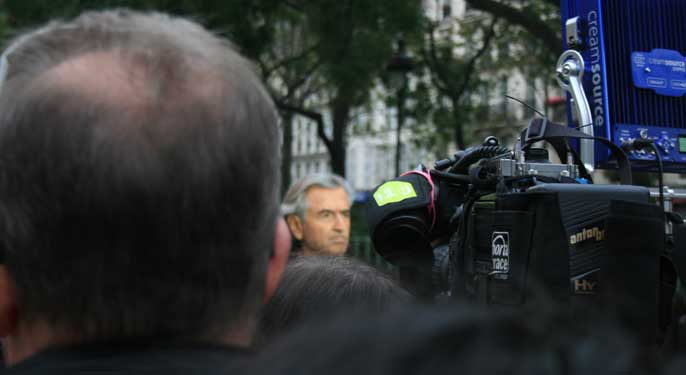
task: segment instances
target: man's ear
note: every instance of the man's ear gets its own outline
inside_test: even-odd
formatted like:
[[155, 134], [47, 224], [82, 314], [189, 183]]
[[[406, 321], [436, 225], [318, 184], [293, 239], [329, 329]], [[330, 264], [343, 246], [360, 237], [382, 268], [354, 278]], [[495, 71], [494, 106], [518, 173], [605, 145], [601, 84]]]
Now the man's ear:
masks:
[[302, 222], [299, 216], [295, 214], [291, 214], [286, 217], [288, 227], [292, 234], [298, 241], [302, 241], [303, 237], [303, 227]]
[[266, 277], [264, 296], [264, 304], [268, 301], [274, 293], [283, 274], [288, 260], [291, 246], [291, 236], [283, 218], [279, 217], [277, 221], [274, 239], [273, 251], [269, 260]]
[[0, 337], [6, 337], [14, 331], [17, 321], [17, 296], [15, 283], [6, 266], [0, 264]]

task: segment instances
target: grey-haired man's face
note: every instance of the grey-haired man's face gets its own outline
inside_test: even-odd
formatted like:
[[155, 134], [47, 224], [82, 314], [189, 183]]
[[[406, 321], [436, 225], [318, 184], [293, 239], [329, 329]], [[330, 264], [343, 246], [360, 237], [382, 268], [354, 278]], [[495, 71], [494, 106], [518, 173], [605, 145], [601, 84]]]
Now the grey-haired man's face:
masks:
[[302, 243], [302, 251], [304, 255], [343, 255], [348, 247], [351, 223], [350, 218], [350, 199], [345, 189], [341, 187], [332, 189], [314, 186], [308, 189], [305, 194], [306, 205], [307, 209], [303, 220], [294, 215], [289, 218], [288, 222], [292, 233]]

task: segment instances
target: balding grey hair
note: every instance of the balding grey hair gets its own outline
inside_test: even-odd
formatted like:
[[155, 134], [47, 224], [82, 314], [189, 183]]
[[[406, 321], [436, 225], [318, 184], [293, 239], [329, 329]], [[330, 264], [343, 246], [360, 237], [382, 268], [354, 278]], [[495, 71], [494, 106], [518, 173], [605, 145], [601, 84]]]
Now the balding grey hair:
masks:
[[[228, 77], [235, 75], [238, 69], [248, 68], [257, 74], [257, 69], [249, 62], [237, 54], [225, 54], [226, 49], [234, 50], [233, 45], [226, 39], [210, 36], [205, 29], [195, 22], [161, 13], [143, 13], [120, 9], [103, 12], [85, 12], [75, 20], [70, 22], [56, 20], [30, 32], [18, 36], [10, 41], [0, 59], [0, 89], [11, 80], [22, 77], [32, 79], [65, 61], [88, 53], [99, 52], [107, 52], [137, 64], [148, 72], [158, 74], [150, 76], [161, 81], [152, 83], [163, 85], [164, 81], [173, 78], [166, 74], [173, 72], [163, 58], [172, 57], [173, 62], [182, 64], [181, 69], [190, 68], [210, 70]], [[184, 50], [184, 56], [177, 56], [173, 53], [179, 50]], [[174, 55], [165, 57], [165, 52]], [[77, 29], [84, 32], [72, 32]], [[264, 89], [258, 85], [260, 91]]]
[[329, 189], [343, 188], [346, 192], [351, 206], [354, 199], [354, 191], [348, 182], [340, 176], [335, 174], [311, 174], [300, 178], [292, 184], [286, 193], [281, 205], [281, 214], [284, 216], [295, 214], [303, 221], [307, 210], [307, 203], [305, 197], [306, 191], [312, 187], [319, 187]]
[[[244, 324], [261, 305], [269, 253], [274, 243], [275, 223], [279, 214], [280, 166], [278, 114], [253, 65], [234, 50], [230, 44], [192, 21], [159, 13], [113, 10], [85, 13], [71, 21], [55, 21], [11, 41], [0, 62], [0, 237], [5, 264], [18, 287], [20, 317], [25, 323], [44, 322], [83, 339], [108, 339], [120, 337], [225, 337], [233, 324]], [[72, 63], [82, 68], [79, 74], [59, 68]], [[110, 95], [115, 89], [124, 87], [134, 96]], [[84, 56], [99, 57], [84, 62]]]

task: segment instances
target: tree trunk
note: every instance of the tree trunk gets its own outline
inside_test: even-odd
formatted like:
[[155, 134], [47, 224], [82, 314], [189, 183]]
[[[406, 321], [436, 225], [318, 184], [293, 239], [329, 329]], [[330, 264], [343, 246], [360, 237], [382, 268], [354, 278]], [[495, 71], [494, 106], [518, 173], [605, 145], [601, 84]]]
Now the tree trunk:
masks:
[[333, 141], [331, 157], [331, 165], [333, 173], [345, 177], [346, 143], [346, 129], [348, 124], [351, 107], [350, 101], [347, 96], [339, 94], [332, 102], [333, 132], [332, 142]]
[[282, 111], [282, 123], [283, 125], [282, 130], [283, 134], [282, 151], [281, 178], [281, 193], [283, 197], [291, 182], [292, 147], [293, 137], [293, 113], [286, 111]]
[[454, 138], [456, 146], [458, 150], [465, 150], [464, 130], [463, 125], [462, 113], [459, 102], [456, 98], [451, 98], [452, 106], [452, 112], [454, 120]]

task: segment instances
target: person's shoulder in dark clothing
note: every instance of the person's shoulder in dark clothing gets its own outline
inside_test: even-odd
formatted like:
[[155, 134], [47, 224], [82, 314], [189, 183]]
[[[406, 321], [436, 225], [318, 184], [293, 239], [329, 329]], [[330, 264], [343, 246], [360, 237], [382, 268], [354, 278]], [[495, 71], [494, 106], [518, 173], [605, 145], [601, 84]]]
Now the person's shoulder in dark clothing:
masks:
[[127, 342], [107, 343], [88, 343], [72, 346], [58, 347], [45, 350], [14, 366], [6, 369], [2, 374], [13, 375], [54, 374], [147, 374], [228, 375], [247, 374], [247, 367], [254, 357], [254, 352], [250, 349], [203, 343], [181, 344], [172, 344], [159, 341], [144, 343]]

